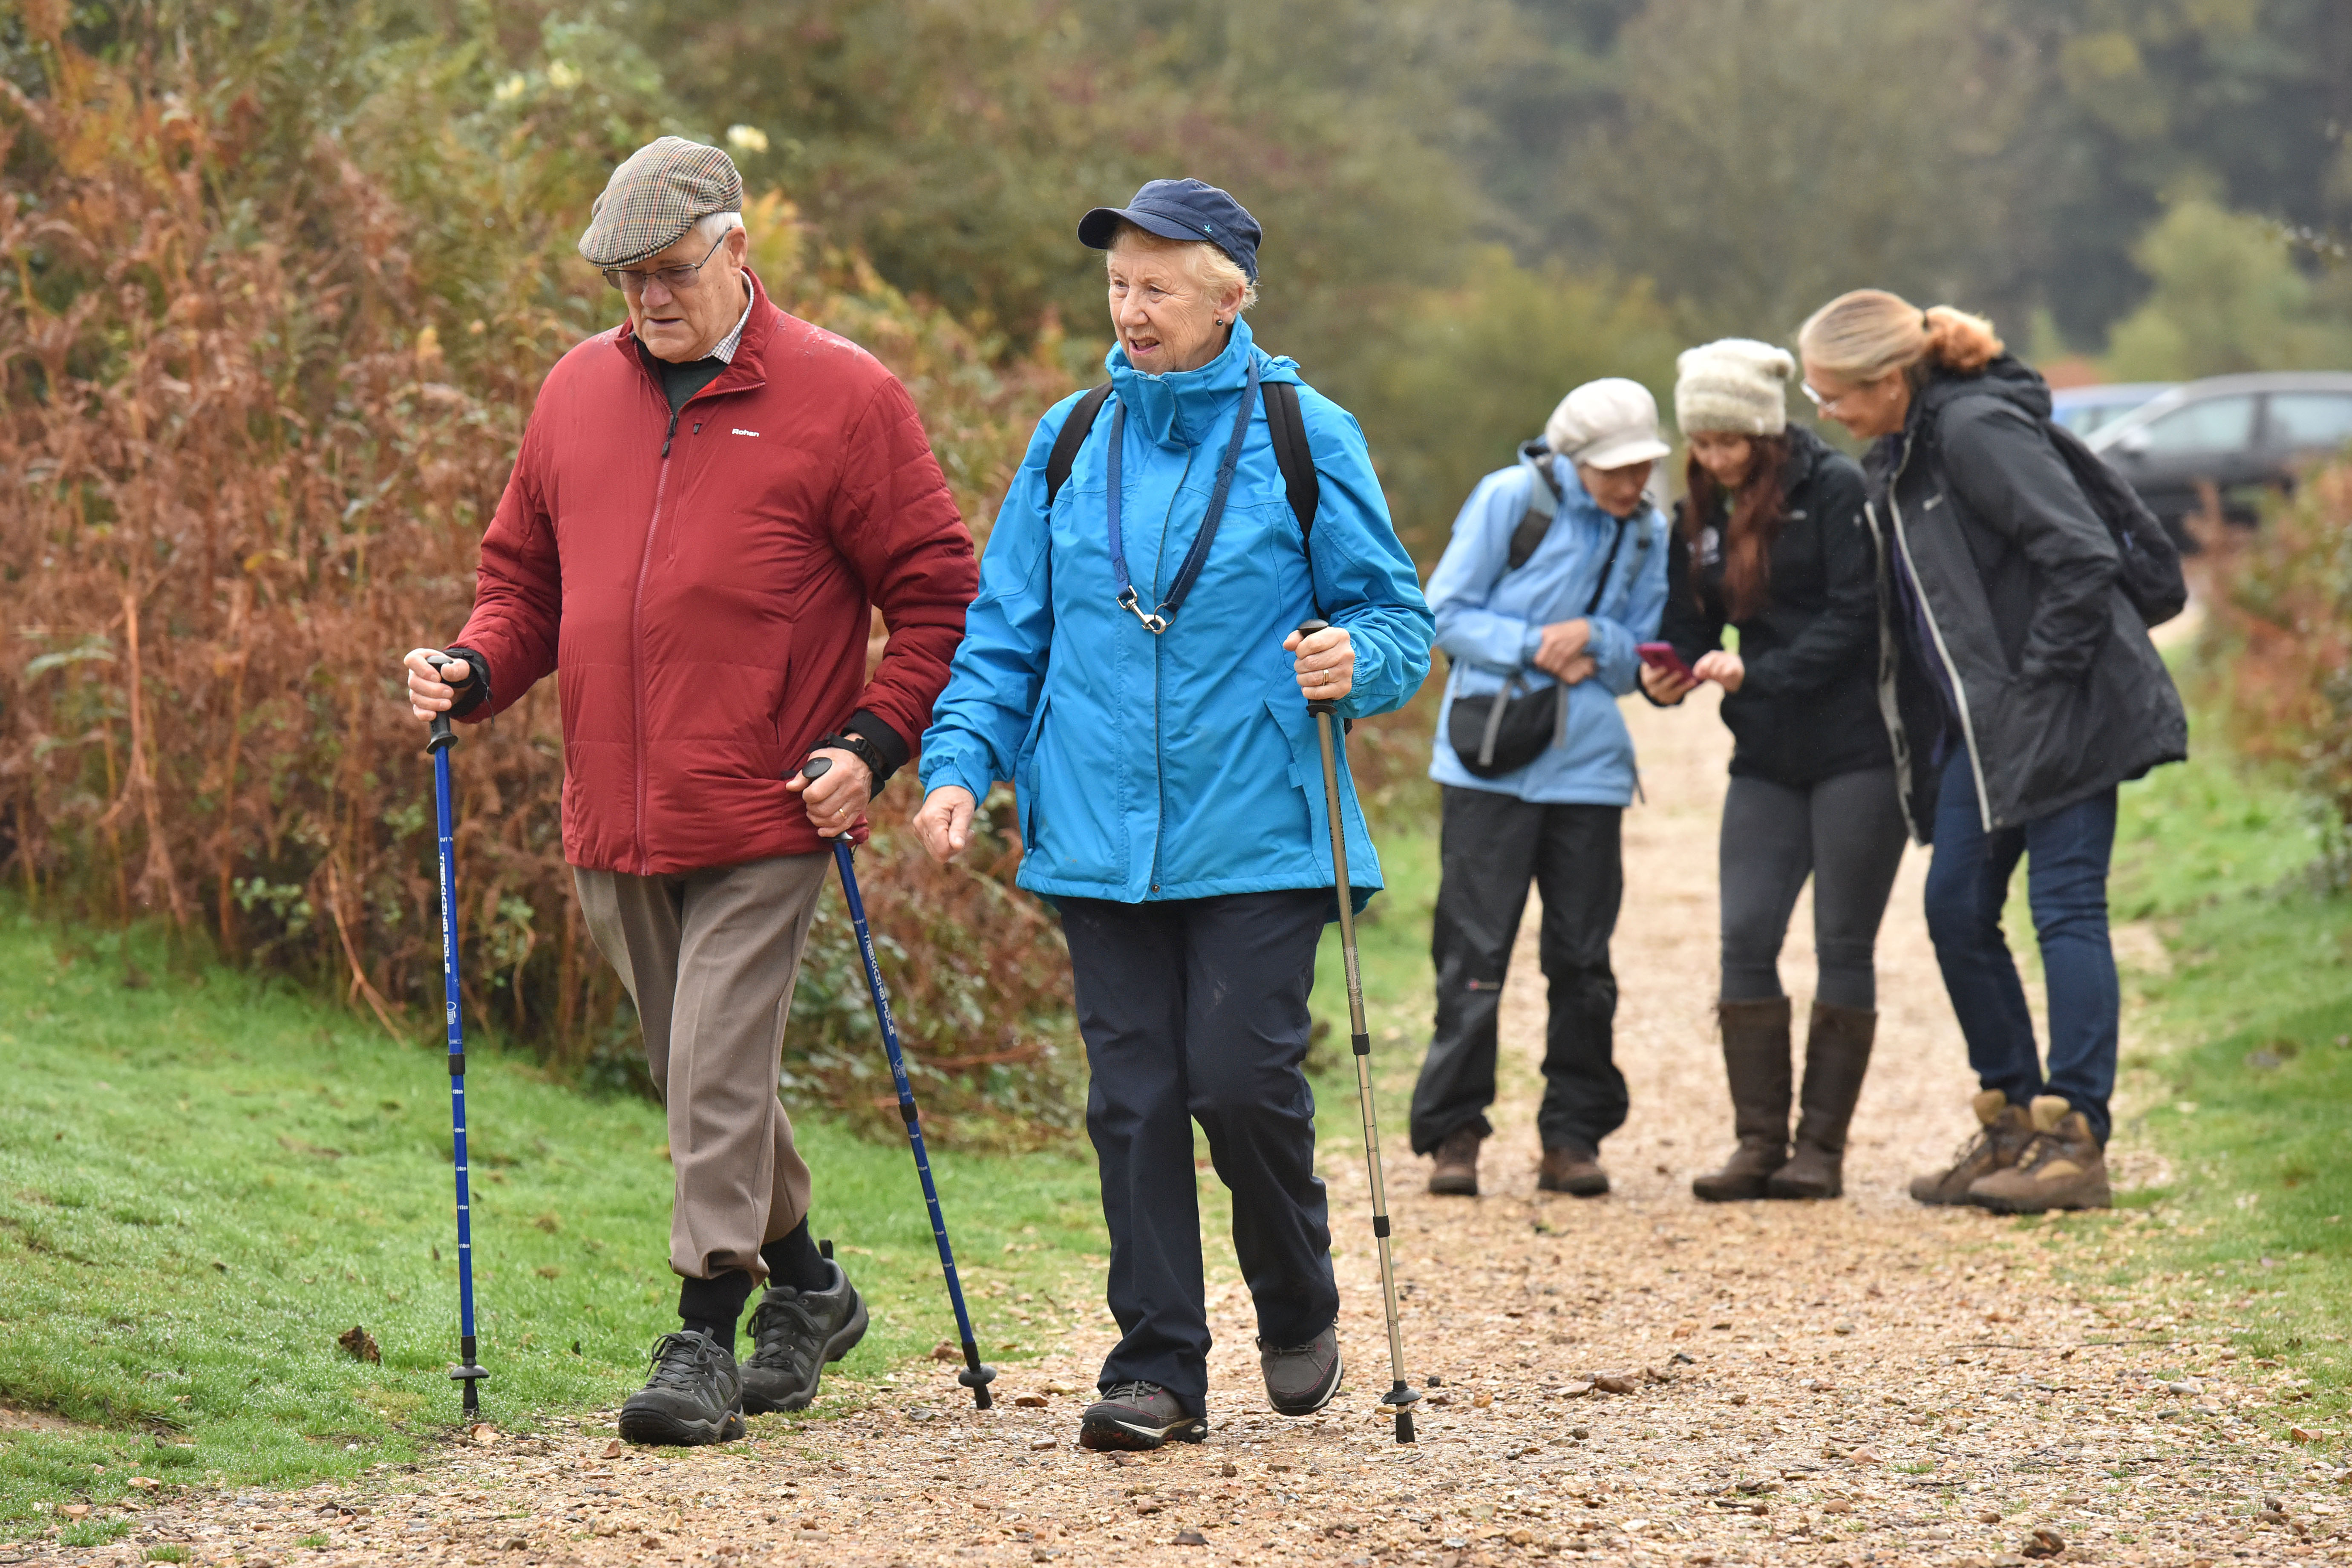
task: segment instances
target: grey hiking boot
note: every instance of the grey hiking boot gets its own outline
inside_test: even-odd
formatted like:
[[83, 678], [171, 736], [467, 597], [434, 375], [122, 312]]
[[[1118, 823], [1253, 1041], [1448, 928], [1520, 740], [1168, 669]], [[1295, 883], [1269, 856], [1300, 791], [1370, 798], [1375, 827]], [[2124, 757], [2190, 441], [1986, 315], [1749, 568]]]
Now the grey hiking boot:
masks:
[[868, 1326], [867, 1309], [838, 1264], [827, 1259], [833, 1283], [823, 1292], [771, 1285], [764, 1292], [749, 1325], [755, 1350], [742, 1370], [742, 1407], [752, 1414], [804, 1409], [815, 1396], [824, 1364], [838, 1362], [861, 1341]]
[[2054, 1210], [2111, 1207], [2111, 1192], [2103, 1148], [2083, 1112], [2073, 1110], [2062, 1096], [2036, 1097], [2030, 1109], [2037, 1135], [2011, 1166], [1981, 1178], [1971, 1186], [1969, 1198], [1976, 1205], [2002, 1214], [2038, 1214]]
[[2013, 1165], [2035, 1132], [2027, 1107], [2010, 1104], [2002, 1090], [1986, 1089], [1973, 1097], [1972, 1107], [1982, 1130], [1960, 1150], [1952, 1165], [1941, 1173], [1914, 1178], [1909, 1186], [1910, 1195], [1919, 1203], [1953, 1205], [1971, 1204], [1970, 1189], [1978, 1180]]
[[1433, 1152], [1433, 1167], [1427, 1190], [1433, 1194], [1477, 1196], [1479, 1190], [1477, 1170], [1482, 1136], [1472, 1126], [1465, 1126], [1446, 1136]]
[[732, 1352], [697, 1330], [666, 1333], [653, 1347], [649, 1384], [623, 1405], [618, 1424], [620, 1437], [632, 1443], [660, 1446], [700, 1446], [743, 1437], [740, 1378]]
[[1323, 1408], [1334, 1397], [1342, 1379], [1343, 1366], [1334, 1324], [1304, 1345], [1286, 1348], [1271, 1346], [1262, 1338], [1257, 1341], [1263, 1373], [1270, 1404], [1277, 1413], [1294, 1416], [1309, 1415]]
[[1147, 1450], [1158, 1448], [1170, 1440], [1198, 1443], [1206, 1438], [1207, 1424], [1204, 1417], [1185, 1412], [1176, 1396], [1158, 1384], [1139, 1381], [1116, 1384], [1101, 1391], [1102, 1398], [1087, 1408], [1082, 1417], [1079, 1441], [1082, 1447], [1097, 1450]]

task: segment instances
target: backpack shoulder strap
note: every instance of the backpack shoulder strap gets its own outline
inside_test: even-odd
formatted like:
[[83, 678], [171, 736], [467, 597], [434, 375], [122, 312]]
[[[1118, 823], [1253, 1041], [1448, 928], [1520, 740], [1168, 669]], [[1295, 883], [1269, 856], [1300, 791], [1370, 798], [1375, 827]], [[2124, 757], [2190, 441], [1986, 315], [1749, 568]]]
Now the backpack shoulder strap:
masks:
[[1538, 440], [1528, 442], [1518, 450], [1522, 465], [1531, 475], [1528, 506], [1510, 538], [1507, 571], [1517, 570], [1531, 558], [1549, 530], [1561, 498], [1550, 469], [1549, 447], [1544, 441]]
[[1261, 382], [1261, 391], [1276, 457], [1285, 482], [1288, 500], [1304, 534], [1310, 537], [1319, 503], [1319, 483], [1307, 434], [1297, 385], [1289, 382]]
[[1046, 500], [1049, 510], [1068, 478], [1077, 456], [1113, 387], [1107, 382], [1082, 395], [1058, 431], [1046, 465]]

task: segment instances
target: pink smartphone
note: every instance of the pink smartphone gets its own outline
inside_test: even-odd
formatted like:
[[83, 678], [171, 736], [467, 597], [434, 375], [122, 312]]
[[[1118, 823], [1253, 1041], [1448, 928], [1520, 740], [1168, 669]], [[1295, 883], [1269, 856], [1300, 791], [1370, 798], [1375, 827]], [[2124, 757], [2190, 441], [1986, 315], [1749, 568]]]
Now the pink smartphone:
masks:
[[1671, 645], [1664, 642], [1650, 642], [1638, 645], [1637, 651], [1643, 663], [1671, 672], [1695, 683], [1699, 679]]

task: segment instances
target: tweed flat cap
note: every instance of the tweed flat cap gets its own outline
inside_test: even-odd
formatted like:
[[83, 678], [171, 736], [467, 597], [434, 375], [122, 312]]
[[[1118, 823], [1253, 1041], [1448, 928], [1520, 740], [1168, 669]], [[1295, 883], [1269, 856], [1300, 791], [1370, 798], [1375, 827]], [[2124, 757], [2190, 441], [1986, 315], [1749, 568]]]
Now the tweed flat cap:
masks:
[[664, 136], [643, 147], [617, 166], [592, 210], [592, 221], [579, 241], [580, 253], [599, 268], [626, 265], [654, 255], [678, 242], [697, 220], [714, 213], [740, 211], [743, 182], [727, 152], [674, 136]]

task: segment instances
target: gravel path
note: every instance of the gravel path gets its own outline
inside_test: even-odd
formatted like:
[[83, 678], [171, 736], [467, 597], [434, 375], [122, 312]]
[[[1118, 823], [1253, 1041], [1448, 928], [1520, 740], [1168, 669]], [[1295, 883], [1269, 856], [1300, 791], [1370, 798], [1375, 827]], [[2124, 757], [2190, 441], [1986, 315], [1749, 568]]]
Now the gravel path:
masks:
[[[1714, 835], [1727, 743], [1709, 712], [1657, 713], [1633, 702], [1649, 801], [1627, 815], [1628, 903], [1615, 951], [1623, 992], [1619, 1053], [1633, 1086], [1633, 1121], [1603, 1152], [1617, 1190], [1590, 1203], [1534, 1193], [1533, 1054], [1542, 1024], [1529, 920], [1505, 1008], [1510, 1070], [1480, 1200], [1427, 1198], [1419, 1161], [1391, 1159], [1412, 1373], [1433, 1384], [1416, 1447], [1399, 1447], [1373, 1406], [1387, 1380], [1376, 1279], [1363, 1234], [1361, 1151], [1327, 1145], [1327, 1173], [1339, 1205], [1349, 1388], [1320, 1420], [1273, 1418], [1256, 1402], [1246, 1300], [1230, 1284], [1212, 1304], [1220, 1336], [1211, 1440], [1144, 1457], [1086, 1455], [1070, 1441], [1110, 1325], [1099, 1310], [1079, 1316], [1066, 1354], [1006, 1373], [1004, 1409], [975, 1414], [937, 1363], [905, 1368], [880, 1403], [828, 1398], [823, 1421], [755, 1420], [751, 1442], [694, 1452], [622, 1451], [606, 1416], [522, 1440], [491, 1435], [372, 1489], [189, 1500], [153, 1507], [123, 1542], [58, 1560], [114, 1563], [178, 1542], [195, 1563], [1413, 1563], [1454, 1568], [1565, 1557], [1618, 1564], [1994, 1563], [2060, 1553], [2059, 1561], [2175, 1564], [2347, 1556], [2346, 1475], [2288, 1440], [2294, 1372], [2237, 1357], [2229, 1330], [2251, 1301], [2167, 1281], [2127, 1298], [2095, 1285], [2146, 1222], [2112, 1216], [2057, 1230], [1910, 1205], [1901, 1184], [1941, 1158], [1963, 1131], [1969, 1081], [1918, 914], [1923, 854], [1907, 861], [1881, 945], [1883, 1028], [1840, 1203], [1701, 1206], [1686, 1184], [1726, 1152], [1729, 1110], [1707, 1025], [1714, 985]], [[1807, 910], [1785, 970], [1801, 1008], [1811, 984]]]

